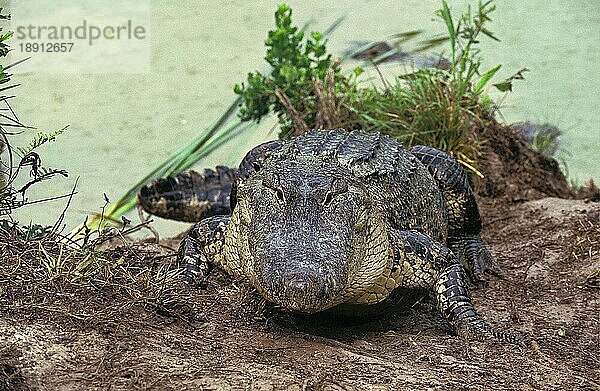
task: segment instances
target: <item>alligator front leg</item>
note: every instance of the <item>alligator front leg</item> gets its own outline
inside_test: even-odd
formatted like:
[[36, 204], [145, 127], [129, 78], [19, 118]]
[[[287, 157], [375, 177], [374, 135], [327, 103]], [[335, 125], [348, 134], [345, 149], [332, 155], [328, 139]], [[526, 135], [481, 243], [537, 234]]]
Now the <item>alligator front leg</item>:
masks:
[[459, 333], [464, 331], [468, 336], [480, 337], [515, 343], [522, 343], [522, 337], [515, 333], [496, 329], [484, 321], [473, 308], [467, 287], [467, 276], [463, 267], [455, 256], [449, 249], [425, 235], [415, 231], [399, 231], [391, 233], [391, 237], [394, 248], [394, 265], [392, 272], [399, 286], [407, 288], [424, 288], [430, 291], [435, 295], [438, 310], [454, 325]]
[[225, 240], [225, 232], [230, 220], [230, 216], [214, 216], [203, 220], [196, 224], [181, 242], [178, 251], [178, 259], [180, 267], [180, 275], [185, 283], [192, 283], [208, 275], [213, 266], [222, 264], [222, 250]]

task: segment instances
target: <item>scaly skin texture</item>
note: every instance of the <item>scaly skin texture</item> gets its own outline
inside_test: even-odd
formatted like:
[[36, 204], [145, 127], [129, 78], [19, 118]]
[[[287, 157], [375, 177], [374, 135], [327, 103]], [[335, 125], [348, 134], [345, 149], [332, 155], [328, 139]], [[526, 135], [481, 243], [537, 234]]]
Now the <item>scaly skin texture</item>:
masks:
[[201, 174], [194, 171], [179, 174], [175, 176], [156, 180], [149, 186], [143, 187], [138, 196], [138, 203], [147, 212], [160, 217], [187, 222], [196, 222], [206, 217], [230, 213], [230, 195], [234, 179], [237, 174], [237, 170], [222, 166], [218, 166], [216, 170], [207, 169]]
[[182, 265], [182, 278], [190, 282], [207, 275], [213, 265], [221, 268], [234, 277], [244, 279], [256, 288], [266, 299], [292, 311], [313, 313], [341, 305], [368, 305], [382, 302], [398, 287], [427, 289], [435, 296], [440, 313], [461, 331], [473, 335], [514, 342], [522, 340], [516, 334], [491, 327], [478, 316], [471, 303], [464, 264], [475, 278], [480, 278], [484, 271], [499, 271], [480, 237], [481, 223], [476, 203], [466, 177], [459, 164], [446, 154], [433, 148], [421, 147], [406, 150], [398, 142], [377, 133], [337, 130], [315, 130], [294, 139], [262, 145], [250, 152], [242, 163], [234, 186], [231, 215], [214, 216], [201, 220], [181, 243], [179, 255]]

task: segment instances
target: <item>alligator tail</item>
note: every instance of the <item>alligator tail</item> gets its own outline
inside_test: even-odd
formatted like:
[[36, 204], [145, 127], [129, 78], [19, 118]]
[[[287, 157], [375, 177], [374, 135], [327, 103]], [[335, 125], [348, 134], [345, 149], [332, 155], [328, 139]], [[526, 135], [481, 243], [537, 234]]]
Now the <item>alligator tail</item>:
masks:
[[155, 180], [149, 185], [142, 188], [138, 195], [138, 202], [145, 211], [153, 215], [168, 219], [189, 222], [197, 222], [204, 218], [217, 215], [225, 215], [230, 214], [230, 195], [233, 183], [237, 174], [237, 169], [217, 165], [216, 170], [206, 169], [202, 174], [192, 171], [181, 173], [171, 177]]

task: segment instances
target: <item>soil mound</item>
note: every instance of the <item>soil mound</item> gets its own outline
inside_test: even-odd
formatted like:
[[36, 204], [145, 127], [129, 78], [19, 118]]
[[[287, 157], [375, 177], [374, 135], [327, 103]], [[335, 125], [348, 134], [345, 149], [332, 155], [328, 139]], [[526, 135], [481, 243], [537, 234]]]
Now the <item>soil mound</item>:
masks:
[[474, 186], [479, 196], [495, 198], [501, 197], [511, 201], [522, 201], [539, 199], [545, 197], [574, 198], [575, 194], [570, 187], [564, 174], [561, 170], [557, 161], [534, 151], [524, 138], [519, 135], [511, 128], [495, 123], [479, 132], [479, 138], [486, 141], [482, 144], [481, 155], [478, 161], [478, 169], [483, 173], [484, 178], [474, 177]]

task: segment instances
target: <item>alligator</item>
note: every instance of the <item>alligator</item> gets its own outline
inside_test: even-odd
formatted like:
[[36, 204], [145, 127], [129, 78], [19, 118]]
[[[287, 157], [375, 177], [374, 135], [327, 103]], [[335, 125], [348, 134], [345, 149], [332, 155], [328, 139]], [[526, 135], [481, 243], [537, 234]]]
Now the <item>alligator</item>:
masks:
[[232, 277], [247, 281], [268, 301], [296, 313], [311, 314], [339, 307], [359, 308], [384, 303], [397, 288], [424, 289], [430, 291], [435, 298], [438, 311], [462, 334], [473, 337], [521, 343], [524, 338], [512, 331], [495, 328], [483, 320], [473, 307], [468, 290], [469, 277], [475, 281], [483, 281], [485, 273], [500, 274], [500, 269], [480, 236], [482, 225], [477, 203], [465, 172], [457, 161], [445, 152], [426, 146], [404, 147], [396, 140], [376, 132], [336, 130], [312, 130], [296, 138], [268, 142], [251, 150], [236, 169], [222, 167], [199, 174], [187, 173], [157, 181], [142, 190], [139, 197], [141, 205], [151, 213], [197, 222], [179, 245], [180, 277], [187, 283], [203, 282], [213, 267], [219, 267]]

